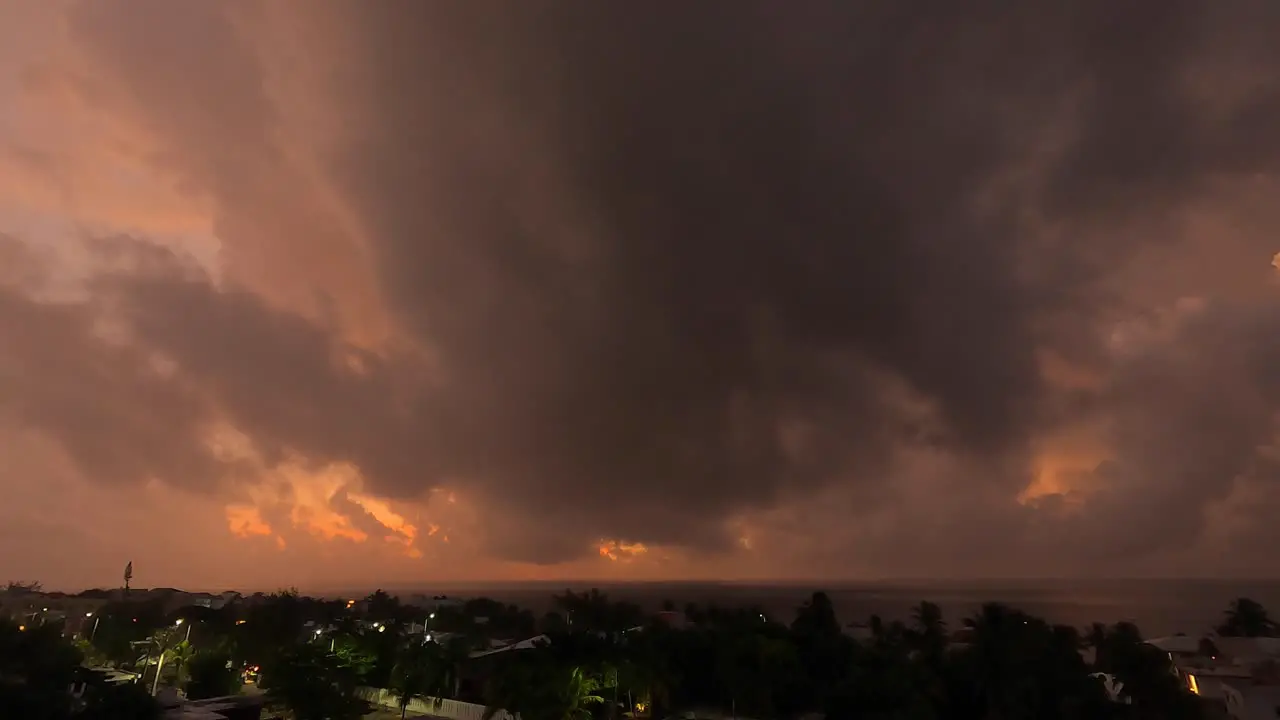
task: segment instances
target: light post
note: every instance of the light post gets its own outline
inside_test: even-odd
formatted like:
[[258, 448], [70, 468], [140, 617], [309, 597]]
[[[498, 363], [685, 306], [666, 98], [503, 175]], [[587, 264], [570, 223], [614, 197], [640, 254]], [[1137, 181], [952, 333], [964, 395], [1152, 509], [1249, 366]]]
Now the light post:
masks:
[[101, 616], [97, 616], [92, 612], [87, 612], [85, 618], [94, 617], [93, 626], [89, 638], [89, 642], [92, 643], [94, 638], [96, 635], [96, 631], [101, 618]]
[[[151, 694], [155, 696], [158, 691], [158, 686], [167, 650], [167, 648], [160, 653], [157, 662], [157, 666]], [[187, 624], [187, 629], [184, 642], [189, 642], [191, 628], [191, 624]], [[184, 619], [180, 618], [175, 623], [175, 627], [179, 627], [184, 624]]]
[[158, 658], [156, 670], [151, 693], [152, 697], [156, 695], [158, 691], [158, 686], [166, 652], [166, 650], [162, 650]]

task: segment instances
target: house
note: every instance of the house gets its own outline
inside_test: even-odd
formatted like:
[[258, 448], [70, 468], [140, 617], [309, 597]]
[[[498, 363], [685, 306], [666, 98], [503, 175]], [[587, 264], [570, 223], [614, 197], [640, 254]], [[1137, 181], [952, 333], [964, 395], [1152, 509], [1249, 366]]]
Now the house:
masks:
[[532, 649], [542, 645], [551, 643], [547, 635], [538, 635], [538, 636], [514, 643], [505, 643], [501, 641], [490, 640], [491, 648], [487, 650], [475, 651], [468, 656], [473, 659], [492, 655], [513, 650]]
[[1184, 681], [1190, 691], [1204, 698], [1226, 702], [1232, 688], [1238, 694], [1243, 687], [1280, 686], [1280, 673], [1277, 669], [1280, 658], [1280, 640], [1272, 638], [1247, 638], [1225, 637], [1210, 634], [1203, 636], [1176, 635], [1148, 640], [1149, 644], [1166, 652], [1174, 666], [1175, 671]]
[[1270, 684], [1262, 685], [1239, 681], [1224, 683], [1222, 687], [1223, 698], [1228, 716], [1235, 720], [1276, 720], [1280, 715], [1280, 685]]

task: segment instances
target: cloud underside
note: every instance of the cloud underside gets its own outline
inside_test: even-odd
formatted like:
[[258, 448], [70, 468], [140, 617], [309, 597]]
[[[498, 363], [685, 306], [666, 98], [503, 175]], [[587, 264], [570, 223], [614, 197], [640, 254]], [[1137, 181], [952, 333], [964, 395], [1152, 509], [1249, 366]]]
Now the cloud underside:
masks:
[[979, 574], [1275, 572], [1267, 514], [1277, 503], [1273, 417], [1280, 401], [1280, 301], [1274, 281], [1279, 102], [1274, 44], [1262, 29], [1280, 19], [1271, 2], [1167, 3], [1152, 11], [1105, 2], [1000, 4], [738, 3], [733, 10], [630, 4], [342, 3], [183, 3], [99, 0], [48, 9], [51, 51], [26, 57], [14, 84], [24, 110], [0, 136], [1, 166], [24, 180], [0, 187], [0, 420], [54, 442], [86, 481], [130, 493], [154, 482], [225, 505], [224, 536], [289, 548], [294, 537], [382, 545], [414, 563], [465, 555], [541, 565], [592, 559], [612, 566], [761, 575]]

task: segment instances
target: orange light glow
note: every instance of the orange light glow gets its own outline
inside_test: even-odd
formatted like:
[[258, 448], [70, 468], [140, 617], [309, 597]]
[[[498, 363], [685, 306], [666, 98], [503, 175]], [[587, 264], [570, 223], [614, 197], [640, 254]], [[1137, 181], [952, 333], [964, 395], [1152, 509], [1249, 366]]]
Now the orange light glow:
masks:
[[613, 561], [621, 560], [626, 561], [648, 552], [648, 548], [644, 544], [636, 542], [635, 543], [616, 540], [602, 540], [598, 547], [599, 555]]
[[263, 536], [272, 534], [272, 528], [266, 523], [257, 507], [248, 505], [230, 505], [225, 508], [225, 513], [229, 528], [232, 534], [240, 537]]
[[388, 543], [404, 545], [407, 556], [414, 558], [421, 557], [421, 552], [414, 545], [418, 532], [418, 527], [410, 523], [400, 514], [392, 510], [388, 502], [379, 498], [357, 493], [349, 493], [348, 497], [368, 513], [383, 526], [392, 532], [383, 538]]
[[1045, 439], [1042, 443], [1033, 464], [1033, 478], [1018, 496], [1018, 502], [1025, 505], [1031, 504], [1040, 499], [1055, 496], [1059, 497], [1070, 506], [1080, 506], [1096, 488], [1093, 472], [1110, 455], [1096, 434], [1085, 428], [1078, 429]]

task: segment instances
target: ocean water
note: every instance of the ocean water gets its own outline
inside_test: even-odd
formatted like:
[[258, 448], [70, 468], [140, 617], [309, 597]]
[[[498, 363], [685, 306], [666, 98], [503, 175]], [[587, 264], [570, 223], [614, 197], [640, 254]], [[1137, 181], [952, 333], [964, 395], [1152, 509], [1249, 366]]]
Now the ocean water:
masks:
[[[653, 611], [669, 599], [681, 608], [686, 603], [760, 606], [770, 617], [790, 622], [796, 609], [815, 589], [827, 591], [842, 623], [863, 622], [874, 613], [887, 620], [907, 620], [914, 605], [925, 599], [939, 604], [953, 628], [987, 601], [998, 601], [1052, 621], [1083, 628], [1094, 622], [1134, 621], [1146, 637], [1207, 631], [1220, 621], [1229, 603], [1237, 597], [1249, 597], [1272, 609], [1274, 617], [1280, 618], [1280, 581], [1174, 580], [997, 580], [989, 581], [940, 581], [786, 584], [691, 583], [532, 583], [463, 587], [387, 588], [402, 597], [415, 593], [461, 597], [485, 596], [529, 608], [539, 615], [553, 608], [552, 595], [570, 587], [578, 592], [595, 586], [614, 599], [633, 601]], [[351, 597], [367, 594], [367, 590], [350, 592]]]

